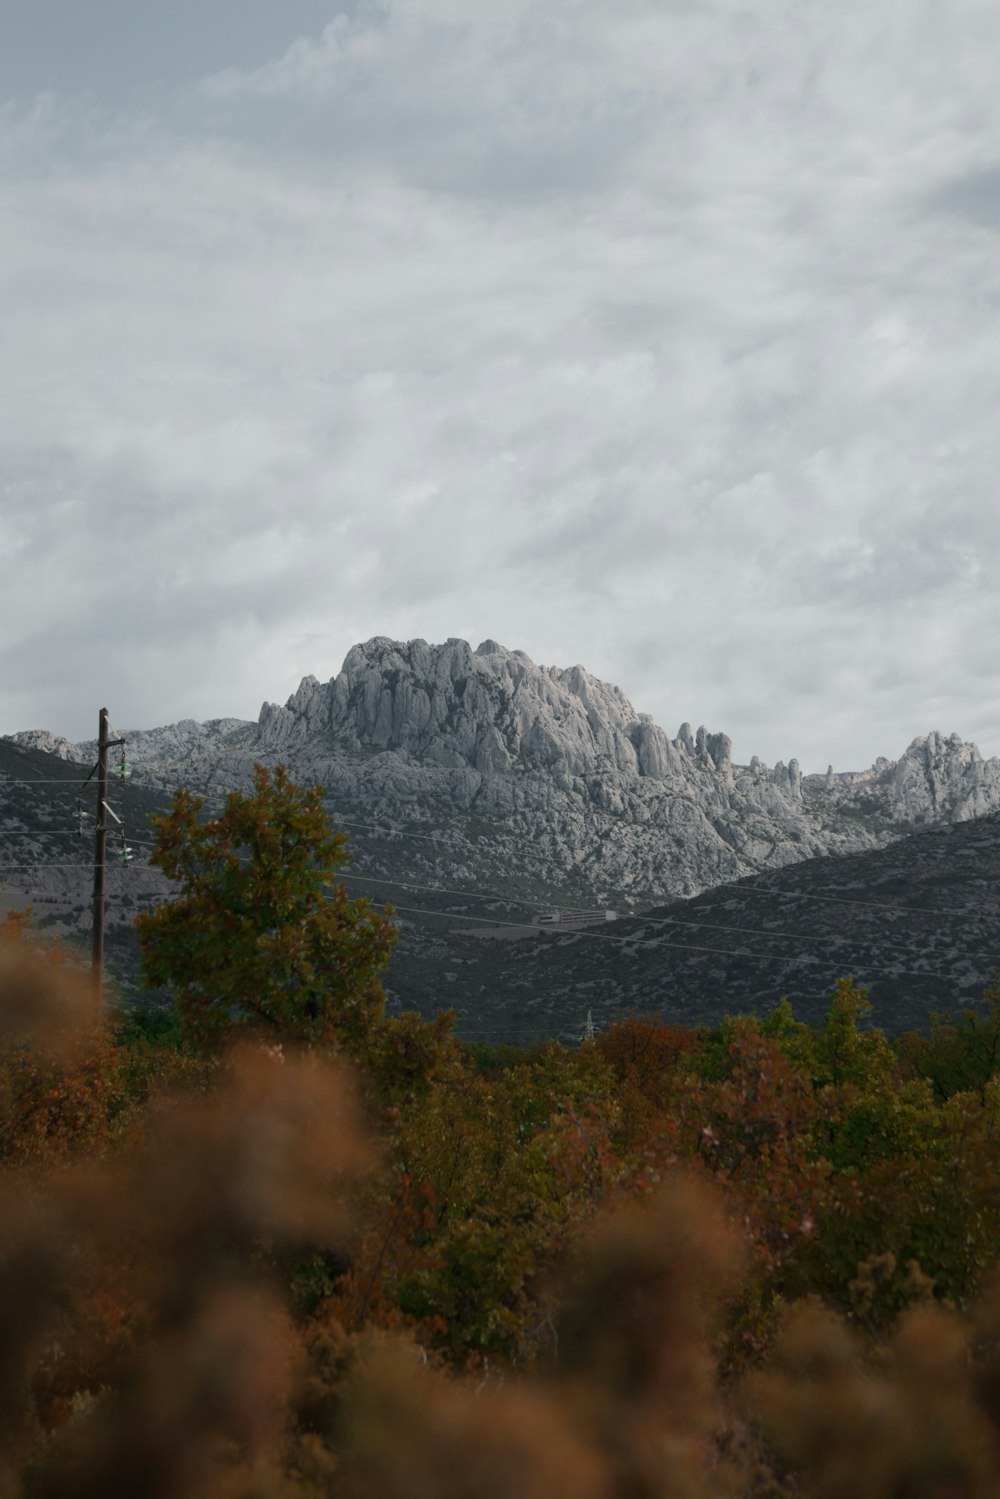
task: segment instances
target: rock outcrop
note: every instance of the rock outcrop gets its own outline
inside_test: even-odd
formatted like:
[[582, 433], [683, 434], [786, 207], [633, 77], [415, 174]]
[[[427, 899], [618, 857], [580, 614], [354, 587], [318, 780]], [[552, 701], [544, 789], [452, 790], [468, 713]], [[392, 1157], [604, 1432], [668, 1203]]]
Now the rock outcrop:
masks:
[[[181, 783], [212, 795], [246, 783], [253, 762], [284, 763], [294, 777], [327, 786], [336, 815], [446, 845], [448, 879], [511, 887], [629, 907], [676, 895], [693, 895], [712, 886], [819, 854], [856, 852], [882, 846], [922, 825], [965, 821], [1000, 809], [1000, 760], [984, 760], [974, 745], [935, 733], [914, 740], [898, 761], [879, 759], [869, 770], [804, 777], [795, 758], [769, 769], [755, 756], [747, 767], [733, 763], [729, 736], [682, 722], [675, 739], [632, 705], [621, 690], [590, 675], [583, 667], [539, 667], [526, 654], [487, 640], [475, 650], [458, 638], [439, 645], [377, 637], [350, 650], [339, 673], [325, 682], [308, 675], [283, 705], [263, 704], [257, 723], [227, 718], [129, 733], [127, 750], [138, 782], [165, 789]], [[95, 743], [74, 745], [42, 730], [11, 735], [13, 742], [70, 760], [93, 759]], [[441, 858], [400, 842], [394, 868], [437, 868]]]

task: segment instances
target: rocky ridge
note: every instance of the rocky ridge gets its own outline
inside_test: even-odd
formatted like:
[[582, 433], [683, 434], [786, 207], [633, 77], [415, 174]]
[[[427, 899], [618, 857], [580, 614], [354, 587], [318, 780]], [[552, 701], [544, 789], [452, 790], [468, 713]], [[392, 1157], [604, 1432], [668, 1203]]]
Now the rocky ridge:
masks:
[[[148, 866], [150, 813], [164, 809], [174, 786], [187, 785], [209, 800], [247, 783], [254, 762], [285, 763], [296, 780], [326, 785], [331, 813], [350, 833], [350, 894], [395, 902], [401, 937], [386, 977], [391, 1009], [457, 1007], [461, 1034], [497, 1039], [577, 1035], [589, 1009], [599, 1026], [631, 1007], [708, 1020], [741, 1005], [766, 1008], [782, 992], [817, 1015], [835, 978], [851, 969], [875, 984], [878, 1007], [893, 1025], [925, 1023], [928, 1008], [980, 994], [993, 971], [995, 917], [983, 905], [1000, 860], [1000, 765], [954, 735], [917, 737], [898, 760], [881, 759], [865, 771], [803, 776], [796, 762], [735, 764], [728, 736], [683, 724], [672, 739], [620, 691], [578, 668], [543, 668], [489, 640], [473, 652], [462, 640], [439, 646], [377, 638], [351, 650], [340, 673], [325, 683], [308, 676], [283, 706], [265, 703], [256, 722], [226, 718], [128, 733], [131, 780], [113, 783], [112, 799], [137, 858], [108, 876], [108, 943], [114, 970], [129, 988], [139, 974], [132, 919], [138, 909], [169, 894], [169, 882]], [[74, 809], [97, 748], [32, 730], [0, 739], [0, 827], [8, 904], [33, 903], [45, 926], [86, 943], [89, 933], [90, 840], [77, 837]], [[626, 919], [589, 936], [483, 937], [475, 934], [495, 923], [528, 923], [541, 905], [614, 907]], [[940, 903], [953, 926], [958, 895], [963, 919], [944, 943], [927, 910]]]
[[[745, 766], [733, 763], [730, 737], [683, 723], [672, 739], [618, 689], [581, 668], [538, 667], [527, 655], [487, 640], [475, 650], [457, 638], [440, 645], [375, 638], [350, 650], [340, 673], [324, 683], [308, 675], [284, 705], [263, 704], [257, 722], [226, 718], [128, 733], [128, 752], [136, 782], [163, 790], [184, 783], [209, 796], [246, 783], [253, 762], [284, 763], [295, 778], [325, 785], [335, 814], [355, 824], [354, 842], [363, 843], [376, 822], [395, 851], [381, 866], [401, 874], [446, 870], [449, 878], [554, 900], [636, 909], [663, 898], [692, 895], [756, 872], [777, 869], [817, 855], [879, 848], [919, 827], [967, 821], [1000, 809], [1000, 759], [984, 760], [975, 745], [935, 733], [914, 739], [898, 760], [881, 759], [865, 771], [803, 775], [795, 758], [768, 768], [756, 756]], [[72, 744], [42, 730], [10, 735], [10, 742], [73, 761], [92, 761], [95, 743]], [[399, 846], [423, 832], [438, 849]]]

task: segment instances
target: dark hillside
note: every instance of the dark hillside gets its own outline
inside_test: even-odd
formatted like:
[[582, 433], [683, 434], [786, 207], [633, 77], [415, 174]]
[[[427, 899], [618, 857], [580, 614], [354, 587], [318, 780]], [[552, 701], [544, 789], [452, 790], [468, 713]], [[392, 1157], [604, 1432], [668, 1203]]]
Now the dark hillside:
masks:
[[[346, 875], [350, 893], [397, 905], [400, 938], [386, 977], [391, 1011], [457, 1009], [460, 1035], [494, 1041], [579, 1040], [590, 1013], [598, 1029], [631, 1010], [692, 1023], [714, 1021], [726, 1013], [767, 1009], [787, 995], [803, 1019], [819, 1020], [835, 980], [849, 973], [872, 990], [873, 1022], [891, 1032], [926, 1026], [929, 1013], [976, 1002], [1000, 965], [1000, 814], [921, 831], [876, 850], [818, 857], [730, 883], [585, 932], [520, 937], [474, 935], [491, 924], [529, 922], [543, 905], [580, 905], [580, 890], [562, 891], [531, 876], [513, 854], [504, 877], [474, 889], [460, 834], [447, 823], [381, 826], [370, 810], [331, 800], [331, 815], [347, 829], [353, 858]], [[0, 738], [0, 891], [12, 905], [32, 902], [42, 926], [89, 943], [93, 818], [80, 838], [73, 828], [81, 783], [90, 768]], [[113, 779], [110, 798], [137, 856], [128, 868], [117, 865], [118, 833], [109, 839], [107, 948], [110, 968], [129, 985], [138, 979], [138, 950], [131, 923], [140, 906], [169, 892], [166, 880], [147, 866], [150, 814], [168, 806], [168, 792]], [[91, 782], [81, 804], [92, 812], [95, 792]]]
[[[926, 1027], [930, 1010], [952, 1010], [977, 1001], [1000, 966], [1000, 819], [995, 815], [910, 836], [880, 850], [811, 859], [786, 869], [752, 877], [589, 931], [502, 941], [468, 935], [470, 923], [409, 917], [389, 976], [400, 1002], [431, 1011], [437, 1002], [457, 1006], [470, 1030], [522, 1037], [549, 1035], [579, 1039], [589, 1010], [598, 1028], [632, 1010], [692, 1024], [719, 1020], [724, 1014], [768, 1009], [786, 995], [803, 1020], [819, 1021], [836, 978], [849, 973], [870, 988], [873, 1023], [891, 1032]], [[399, 893], [400, 903], [418, 904], [415, 894]]]
[[[0, 891], [6, 907], [32, 905], [38, 927], [90, 947], [93, 847], [96, 805], [96, 776], [83, 787], [92, 765], [80, 764], [0, 738]], [[138, 952], [131, 923], [140, 904], [167, 893], [170, 885], [158, 872], [143, 866], [151, 838], [150, 815], [165, 810], [170, 799], [164, 792], [112, 776], [108, 802], [123, 824], [127, 842], [134, 850], [134, 862], [127, 867], [120, 865], [121, 829], [112, 818], [108, 842], [106, 953], [111, 971], [133, 979], [137, 974]], [[87, 814], [80, 833], [74, 815], [79, 807]]]

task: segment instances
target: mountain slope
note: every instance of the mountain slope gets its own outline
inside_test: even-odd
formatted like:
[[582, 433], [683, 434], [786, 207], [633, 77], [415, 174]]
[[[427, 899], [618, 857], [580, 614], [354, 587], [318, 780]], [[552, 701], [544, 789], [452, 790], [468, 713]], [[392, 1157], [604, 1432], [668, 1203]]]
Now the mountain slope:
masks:
[[[898, 760], [879, 759], [869, 770], [803, 777], [797, 763], [735, 765], [728, 736], [683, 725], [672, 739], [619, 690], [576, 668], [545, 668], [489, 640], [473, 652], [464, 641], [399, 643], [380, 637], [351, 649], [340, 673], [325, 683], [307, 676], [283, 707], [265, 703], [257, 720], [189, 721], [127, 735], [132, 779], [114, 790], [138, 855], [145, 854], [146, 819], [179, 783], [215, 800], [232, 787], [248, 785], [253, 762], [285, 763], [296, 780], [325, 785], [330, 811], [351, 837], [351, 891], [400, 905], [401, 941], [388, 978], [394, 1004], [459, 1004], [470, 1024], [513, 1026], [524, 1005], [537, 1024], [578, 1028], [588, 1007], [597, 1018], [664, 1003], [671, 985], [692, 1013], [768, 1002], [787, 990], [816, 1003], [840, 972], [875, 958], [893, 934], [891, 912], [880, 928], [840, 927], [813, 902], [808, 931], [840, 941], [821, 948], [784, 908], [781, 922], [832, 960], [732, 964], [666, 947], [665, 924], [625, 944], [612, 939], [646, 929], [619, 925], [600, 950], [595, 939], [546, 937], [509, 945], [460, 935], [477, 921], [529, 921], [541, 905], [614, 908], [626, 914], [667, 905], [656, 920], [693, 920], [721, 895], [745, 902], [755, 882], [842, 879], [861, 892], [880, 879], [873, 853], [881, 850], [902, 890], [908, 859], [923, 870], [929, 844], [907, 838], [918, 827], [953, 829], [960, 848], [966, 829], [985, 828], [1000, 807], [1000, 761], [984, 760], [975, 746], [934, 733], [914, 740]], [[72, 837], [75, 790], [97, 753], [94, 742], [74, 745], [45, 731], [28, 731], [0, 741], [0, 817], [5, 863], [31, 866], [0, 878], [83, 931], [88, 919], [89, 882], [85, 868], [62, 869], [68, 858], [86, 865], [90, 845]], [[138, 863], [109, 877], [109, 916], [125, 967], [136, 970], [128, 924], [139, 903], [165, 895], [167, 882]], [[938, 957], [955, 967], [962, 996], [973, 996], [992, 970], [985, 954], [961, 972], [963, 945], [957, 938]], [[734, 906], [735, 925], [776, 929], [757, 904]], [[884, 995], [910, 1010], [932, 1000], [926, 984]], [[38, 784], [21, 790], [17, 768], [33, 773]], [[42, 784], [44, 767], [55, 768], [51, 797]], [[471, 919], [448, 930], [447, 911]]]
[[[96, 782], [85, 783], [94, 762], [81, 763], [0, 737], [0, 902], [5, 909], [33, 906], [37, 923], [90, 953]], [[145, 866], [150, 814], [167, 809], [169, 798], [159, 790], [113, 779], [108, 800], [121, 824], [113, 819], [108, 841], [106, 949], [111, 966], [135, 980], [138, 970], [138, 953], [132, 924], [136, 911], [151, 898], [163, 899], [171, 885], [160, 873]], [[122, 827], [130, 845], [135, 845], [135, 864], [125, 867], [118, 864]], [[86, 813], [81, 829], [74, 815], [79, 808]]]
[[[803, 777], [795, 760], [768, 768], [755, 758], [746, 766], [733, 764], [728, 736], [682, 725], [675, 738], [634, 709], [620, 689], [593, 678], [582, 668], [543, 668], [489, 640], [473, 652], [464, 641], [398, 643], [380, 637], [351, 649], [340, 673], [325, 684], [307, 676], [283, 707], [264, 703], [257, 723], [228, 719], [129, 733], [129, 754], [139, 782], [165, 789], [179, 783], [216, 794], [247, 782], [253, 761], [284, 762], [295, 777], [326, 785], [335, 814], [416, 833], [430, 832], [444, 844], [431, 861], [468, 885], [503, 886], [541, 900], [640, 908], [651, 901], [690, 895], [768, 868], [780, 868], [813, 856], [879, 847], [923, 824], [960, 822], [1000, 809], [1000, 760], [984, 761], [975, 746], [934, 734], [913, 741], [899, 761], [880, 760], [867, 771]], [[78, 760], [92, 760], [95, 744], [74, 745], [38, 731], [12, 736], [14, 742]], [[403, 857], [400, 873], [431, 867]]]
[[[576, 932], [541, 932], [517, 941], [479, 935], [487, 923], [442, 919], [404, 917], [403, 947], [414, 955], [390, 972], [396, 1004], [430, 1013], [443, 1004], [456, 1008], [466, 1033], [497, 1039], [581, 1038], [589, 1011], [598, 1029], [632, 1011], [691, 1024], [717, 1022], [727, 1014], [767, 1011], [787, 995], [801, 1019], [820, 1021], [836, 981], [848, 973], [871, 990], [872, 1022], [891, 1032], [926, 1028], [930, 1011], [952, 1011], [978, 1002], [1000, 969], [1000, 815], [923, 831], [878, 850], [808, 860], [779, 871], [755, 876], [597, 928]], [[437, 947], [434, 963], [419, 960]]]

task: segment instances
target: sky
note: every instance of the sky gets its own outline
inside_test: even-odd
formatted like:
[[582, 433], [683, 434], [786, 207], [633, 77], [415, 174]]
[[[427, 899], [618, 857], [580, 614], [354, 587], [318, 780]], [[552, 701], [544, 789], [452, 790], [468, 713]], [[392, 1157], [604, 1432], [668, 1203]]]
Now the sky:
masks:
[[305, 674], [333, 677], [352, 644], [370, 637], [495, 639], [545, 665], [584, 664], [674, 734], [682, 719], [730, 734], [737, 761], [799, 758], [804, 770], [859, 769], [936, 728], [1000, 755], [1000, 14], [995, 0], [822, 4], [809, 0], [189, 0], [34, 0], [5, 8], [0, 49], [0, 733], [43, 727], [74, 739], [94, 736], [100, 706], [127, 728], [231, 715], [255, 719], [263, 700], [284, 701]]

